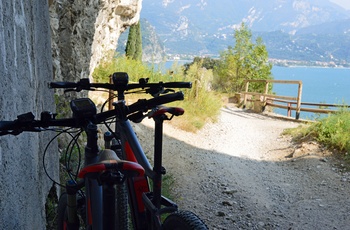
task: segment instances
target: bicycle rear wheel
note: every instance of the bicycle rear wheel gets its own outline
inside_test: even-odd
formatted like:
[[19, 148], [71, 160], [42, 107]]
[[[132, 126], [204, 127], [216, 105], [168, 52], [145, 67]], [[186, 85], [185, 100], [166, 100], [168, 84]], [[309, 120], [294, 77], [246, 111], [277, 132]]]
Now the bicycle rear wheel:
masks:
[[179, 211], [169, 215], [165, 220], [162, 226], [164, 230], [208, 230], [208, 229], [204, 222], [196, 215], [192, 212], [188, 211]]
[[115, 227], [116, 225], [118, 230], [128, 230], [129, 228], [128, 209], [128, 199], [127, 186], [125, 182], [124, 183], [116, 185], [116, 201], [115, 206], [116, 210]]
[[[124, 183], [118, 184], [116, 186], [116, 197], [115, 208], [116, 212], [115, 225], [116, 226], [118, 230], [128, 230], [129, 228], [129, 218], [128, 213], [129, 215], [128, 208], [128, 190], [126, 181], [122, 182]], [[115, 152], [120, 159], [125, 159], [121, 150], [122, 149], [116, 148], [118, 149], [114, 149]]]

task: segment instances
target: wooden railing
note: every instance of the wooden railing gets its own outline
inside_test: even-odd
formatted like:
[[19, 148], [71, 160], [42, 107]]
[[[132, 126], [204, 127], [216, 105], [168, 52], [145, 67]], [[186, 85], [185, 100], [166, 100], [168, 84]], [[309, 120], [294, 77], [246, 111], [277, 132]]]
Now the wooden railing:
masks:
[[[347, 107], [345, 108], [350, 108], [350, 106], [345, 105], [341, 105], [327, 104], [317, 103], [301, 102], [302, 90], [302, 81], [273, 80], [245, 80], [245, 92], [241, 92], [244, 96], [243, 106], [245, 107], [248, 101], [248, 96], [250, 95], [255, 97], [254, 101], [259, 101], [262, 107], [268, 106], [285, 109], [287, 110], [287, 116], [291, 118], [291, 112], [292, 110], [296, 111], [296, 117], [297, 121], [300, 117], [300, 112], [302, 111], [316, 113], [333, 113], [338, 110], [330, 109], [329, 108], [341, 108]], [[298, 84], [298, 92], [296, 97], [290, 96], [284, 96], [278, 95], [268, 94], [269, 84], [271, 83], [284, 84]], [[265, 83], [265, 92], [263, 93], [249, 92], [249, 86], [251, 82]], [[317, 107], [315, 108], [309, 108], [311, 107]]]

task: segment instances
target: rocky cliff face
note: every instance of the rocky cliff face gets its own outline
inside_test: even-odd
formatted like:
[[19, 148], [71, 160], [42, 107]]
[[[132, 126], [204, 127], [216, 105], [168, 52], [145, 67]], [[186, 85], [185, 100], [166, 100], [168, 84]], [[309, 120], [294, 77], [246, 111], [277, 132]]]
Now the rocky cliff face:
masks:
[[[50, 0], [46, 1], [9, 0], [0, 2], [0, 120], [15, 120], [17, 115], [32, 111], [38, 120], [42, 111], [55, 111], [53, 91], [47, 88], [48, 82], [55, 80], [75, 80], [81, 77], [87, 77], [100, 60], [105, 50], [114, 49], [120, 33], [128, 26], [138, 21], [142, 0]], [[55, 134], [48, 132], [43, 133], [24, 133], [18, 136], [4, 136], [0, 137], [0, 229], [45, 229], [45, 203], [53, 183], [45, 174], [42, 163], [44, 151], [46, 146]], [[59, 162], [59, 156], [57, 145], [54, 141], [46, 153], [45, 160], [46, 169], [51, 178], [58, 180]]]
[[[32, 111], [38, 120], [41, 111], [54, 111], [53, 92], [47, 86], [48, 82], [52, 80], [52, 67], [50, 47], [50, 36], [48, 6], [46, 1], [10, 0], [12, 1], [0, 1], [0, 104], [0, 120], [15, 120], [18, 115]], [[46, 177], [42, 163], [45, 146], [53, 136], [52, 132], [42, 133], [23, 133], [17, 136], [0, 136], [0, 143], [0, 229], [45, 229], [45, 202], [53, 182]], [[58, 152], [54, 142], [48, 150], [45, 160], [46, 169], [52, 178], [58, 179]]]
[[135, 23], [139, 20], [142, 0], [77, 0], [73, 1], [66, 0], [62, 1], [53, 1], [50, 7], [50, 14], [54, 70], [54, 76], [55, 80], [75, 80], [81, 78], [90, 76], [93, 70], [107, 51], [116, 49], [119, 36], [127, 27]]

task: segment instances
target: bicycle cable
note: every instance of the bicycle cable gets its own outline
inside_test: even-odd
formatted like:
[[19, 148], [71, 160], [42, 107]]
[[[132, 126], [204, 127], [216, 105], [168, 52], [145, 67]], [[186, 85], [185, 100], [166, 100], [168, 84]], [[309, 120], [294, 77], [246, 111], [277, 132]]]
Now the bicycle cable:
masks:
[[[56, 139], [61, 135], [64, 133], [67, 133], [72, 136], [70, 132], [67, 131], [71, 129], [71, 128], [64, 130], [60, 130], [58, 134], [55, 135], [49, 142], [46, 146], [44, 150], [42, 161], [44, 171], [47, 177], [55, 184], [61, 187], [65, 187], [65, 186], [53, 179], [48, 172], [46, 167], [45, 160], [48, 149], [52, 142]], [[47, 131], [54, 131], [58, 132], [59, 129], [47, 129]]]
[[[83, 131], [81, 129], [75, 136], [71, 136], [72, 138], [68, 145], [67, 145], [65, 153], [65, 162], [64, 162], [66, 169], [68, 176], [69, 174], [70, 179], [74, 181], [74, 183], [76, 183], [77, 177], [78, 174], [80, 169], [81, 163], [81, 153], [80, 146], [78, 142], [78, 139]], [[71, 172], [73, 172], [73, 167], [70, 166], [71, 162], [72, 156], [74, 153], [74, 148], [75, 146], [78, 152], [78, 165], [76, 166], [76, 170], [75, 174]]]

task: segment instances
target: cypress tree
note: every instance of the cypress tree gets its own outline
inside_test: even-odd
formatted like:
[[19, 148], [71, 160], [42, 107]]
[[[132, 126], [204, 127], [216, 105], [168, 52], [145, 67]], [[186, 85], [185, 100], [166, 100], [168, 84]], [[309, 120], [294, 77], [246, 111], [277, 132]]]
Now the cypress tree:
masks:
[[135, 43], [135, 47], [134, 60], [142, 61], [142, 41], [141, 26], [139, 21], [135, 26], [136, 28], [135, 39], [136, 39]]
[[131, 26], [130, 26], [128, 38], [126, 47], [125, 51], [126, 55], [126, 57], [130, 58], [134, 60], [141, 60], [142, 58], [142, 39], [140, 23], [139, 21], [138, 23]]
[[135, 51], [135, 46], [136, 38], [135, 40], [136, 32], [135, 27], [136, 26], [132, 25], [129, 30], [128, 38], [125, 51], [126, 57], [131, 58], [133, 58]]

